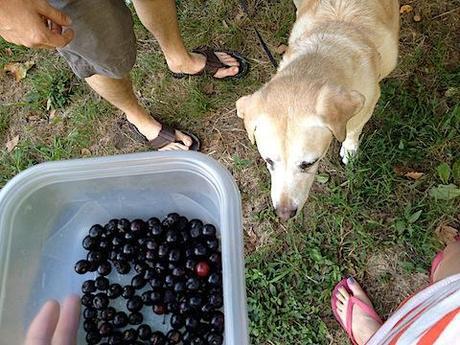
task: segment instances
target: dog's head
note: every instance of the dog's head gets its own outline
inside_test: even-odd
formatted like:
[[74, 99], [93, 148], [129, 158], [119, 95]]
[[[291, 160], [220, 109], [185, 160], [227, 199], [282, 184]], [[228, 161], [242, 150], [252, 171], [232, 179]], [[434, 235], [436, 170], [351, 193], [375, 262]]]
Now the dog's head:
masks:
[[272, 183], [271, 194], [273, 205], [279, 217], [284, 220], [294, 217], [303, 206], [307, 198], [317, 170], [319, 161], [323, 158], [327, 151], [333, 137], [342, 142], [346, 136], [346, 125], [349, 119], [361, 109], [364, 103], [364, 97], [359, 92], [323, 82], [323, 83], [300, 84], [286, 78], [274, 78], [260, 90], [251, 95], [240, 98], [237, 102], [237, 112], [239, 117], [244, 119], [245, 128], [252, 143], [256, 142], [258, 149], [270, 172]]

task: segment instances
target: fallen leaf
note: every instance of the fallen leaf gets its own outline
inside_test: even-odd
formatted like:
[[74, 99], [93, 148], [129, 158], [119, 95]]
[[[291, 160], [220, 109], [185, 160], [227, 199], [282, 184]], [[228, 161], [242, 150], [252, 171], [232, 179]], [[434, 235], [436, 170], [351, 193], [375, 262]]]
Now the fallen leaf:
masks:
[[289, 47], [285, 44], [280, 44], [275, 50], [277, 53], [281, 55], [285, 53], [288, 48]]
[[416, 22], [420, 22], [422, 19], [420, 14], [415, 14], [413, 18], [414, 21]]
[[11, 48], [6, 48], [5, 51], [6, 55], [10, 57], [13, 56], [13, 52]]
[[459, 230], [451, 226], [445, 224], [441, 224], [436, 228], [435, 233], [439, 239], [439, 240], [445, 244], [447, 244], [455, 241], [456, 236], [460, 235], [459, 234]]
[[410, 5], [402, 5], [400, 9], [400, 13], [403, 14], [409, 13], [413, 11], [413, 7]]
[[449, 180], [451, 174], [451, 170], [450, 166], [446, 163], [441, 163], [436, 169], [441, 180], [444, 184], [447, 184]]
[[203, 86], [203, 92], [207, 95], [211, 95], [215, 94], [216, 89], [214, 84], [212, 83], [208, 83]]
[[14, 137], [6, 143], [7, 152], [9, 153], [12, 152], [17, 145], [19, 141], [19, 135], [17, 135]]
[[404, 176], [408, 171], [408, 169], [402, 166], [394, 166], [393, 169], [396, 175], [399, 176]]
[[437, 199], [444, 200], [450, 200], [460, 196], [460, 188], [459, 188], [454, 184], [451, 184], [447, 185], [439, 185], [430, 189], [430, 195], [435, 198]]
[[89, 156], [91, 155], [91, 151], [90, 150], [86, 148], [82, 148], [81, 151], [81, 155], [85, 156]]
[[327, 183], [329, 181], [330, 177], [329, 175], [325, 174], [317, 174], [315, 178], [318, 183], [323, 184]]
[[409, 172], [408, 172], [404, 174], [404, 176], [414, 180], [417, 180], [420, 179], [423, 175], [424, 177], [424, 173], [413, 171]]
[[4, 67], [4, 71], [14, 74], [16, 81], [20, 81], [26, 77], [28, 71], [35, 65], [34, 61], [27, 61], [29, 62], [21, 63], [17, 62], [6, 64]]

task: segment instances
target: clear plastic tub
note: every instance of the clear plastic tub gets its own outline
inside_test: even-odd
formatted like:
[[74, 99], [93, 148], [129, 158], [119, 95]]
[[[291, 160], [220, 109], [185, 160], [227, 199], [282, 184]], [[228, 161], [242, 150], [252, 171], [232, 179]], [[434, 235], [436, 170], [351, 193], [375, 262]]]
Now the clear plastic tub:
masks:
[[[198, 153], [159, 153], [155, 152], [89, 159], [46, 163], [35, 166], [23, 172], [10, 181], [0, 192], [0, 345], [22, 344], [25, 332], [31, 320], [45, 301], [51, 298], [59, 300], [72, 293], [80, 293], [81, 283], [89, 277], [74, 274], [73, 265], [85, 252], [80, 243], [92, 224], [106, 222], [112, 218], [148, 218], [152, 216], [163, 216], [174, 211], [191, 218], [198, 218], [216, 225], [220, 231], [223, 263], [225, 330], [225, 345], [245, 345], [249, 344], [243, 253], [243, 241], [241, 219], [241, 203], [238, 190], [230, 174], [213, 159]], [[165, 329], [163, 317], [153, 317], [149, 320], [154, 328]], [[80, 331], [78, 344], [86, 343]]]

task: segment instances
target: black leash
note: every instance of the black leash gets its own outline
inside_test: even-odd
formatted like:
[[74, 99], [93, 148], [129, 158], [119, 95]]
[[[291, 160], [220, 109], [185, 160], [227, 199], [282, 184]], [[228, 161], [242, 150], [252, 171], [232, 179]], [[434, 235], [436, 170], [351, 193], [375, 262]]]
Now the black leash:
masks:
[[[278, 67], [278, 64], [270, 50], [264, 40], [262, 36], [255, 26], [253, 25], [252, 24], [254, 30], [255, 30], [256, 34], [263, 49], [273, 66], [276, 68]], [[250, 14], [248, 5], [247, 0], [239, 0], [240, 2], [241, 7], [243, 11], [248, 17], [250, 19], [252, 19]]]

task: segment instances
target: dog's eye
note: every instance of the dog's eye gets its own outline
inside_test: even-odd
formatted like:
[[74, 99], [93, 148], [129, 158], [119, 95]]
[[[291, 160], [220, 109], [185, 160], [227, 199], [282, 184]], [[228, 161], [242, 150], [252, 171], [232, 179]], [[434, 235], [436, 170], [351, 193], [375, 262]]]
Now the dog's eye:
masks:
[[274, 163], [271, 159], [267, 158], [266, 160], [265, 158], [265, 161], [269, 167], [273, 169]]
[[313, 162], [309, 163], [304, 161], [305, 162], [303, 162], [299, 165], [299, 169], [303, 172], [305, 172], [315, 164], [315, 162]]

